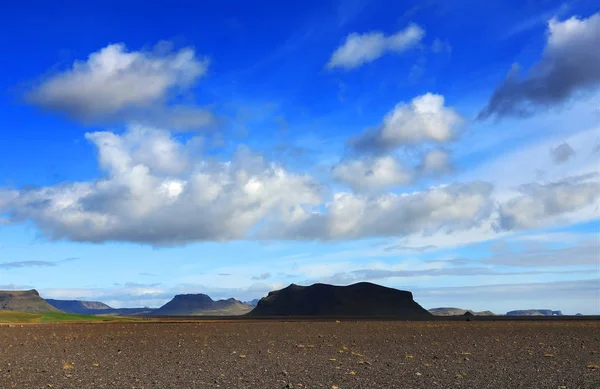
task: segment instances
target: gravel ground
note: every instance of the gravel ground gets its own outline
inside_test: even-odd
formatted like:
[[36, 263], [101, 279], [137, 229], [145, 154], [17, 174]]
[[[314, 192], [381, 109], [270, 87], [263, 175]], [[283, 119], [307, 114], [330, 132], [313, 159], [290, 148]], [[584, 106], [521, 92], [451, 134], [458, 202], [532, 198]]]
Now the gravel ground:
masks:
[[0, 326], [0, 388], [342, 388], [600, 388], [600, 351], [600, 322], [414, 322], [370, 321], [306, 322], [236, 321], [231, 322], [64, 324]]

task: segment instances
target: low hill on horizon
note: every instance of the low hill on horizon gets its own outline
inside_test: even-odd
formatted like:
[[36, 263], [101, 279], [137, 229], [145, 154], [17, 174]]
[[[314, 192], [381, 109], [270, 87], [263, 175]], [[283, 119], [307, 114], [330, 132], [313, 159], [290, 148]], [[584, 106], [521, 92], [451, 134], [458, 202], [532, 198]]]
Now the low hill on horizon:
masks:
[[0, 310], [14, 311], [31, 313], [52, 312], [59, 312], [59, 310], [41, 298], [37, 290], [31, 289], [32, 290], [18, 291], [0, 291]]
[[481, 311], [479, 312], [466, 309], [457, 308], [451, 307], [441, 307], [439, 308], [434, 308], [427, 310], [432, 314], [436, 316], [459, 316], [464, 315], [468, 312], [476, 316], [495, 316], [496, 314], [490, 311]]
[[433, 315], [414, 301], [412, 293], [365, 282], [361, 282], [347, 286], [336, 286], [318, 283], [310, 286], [301, 286], [292, 284], [283, 289], [271, 292], [265, 297], [260, 299], [255, 309], [250, 312], [250, 316], [389, 316], [411, 318], [425, 318]]
[[548, 309], [531, 309], [527, 310], [518, 310], [510, 311], [505, 314], [508, 316], [562, 316], [562, 312], [560, 311], [555, 311]]
[[202, 294], [181, 294], [175, 296], [173, 299], [161, 307], [152, 311], [151, 315], [156, 316], [194, 316], [203, 315], [208, 316], [213, 315], [217, 316], [222, 315], [240, 315], [245, 314], [251, 311], [253, 307], [238, 300], [231, 298], [224, 300], [213, 300], [208, 295]]
[[64, 312], [76, 314], [102, 314], [104, 310], [107, 312], [114, 309], [113, 308], [104, 303], [97, 301], [73, 300], [47, 299], [44, 300], [54, 307]]

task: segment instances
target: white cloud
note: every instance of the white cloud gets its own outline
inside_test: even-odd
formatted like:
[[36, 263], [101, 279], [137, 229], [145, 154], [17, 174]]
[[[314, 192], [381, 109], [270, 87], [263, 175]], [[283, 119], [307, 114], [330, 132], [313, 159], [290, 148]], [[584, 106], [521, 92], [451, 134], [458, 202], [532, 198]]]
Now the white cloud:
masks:
[[574, 17], [561, 21], [554, 18], [548, 22], [548, 38], [541, 60], [533, 66], [525, 77], [520, 77], [518, 66], [514, 66], [508, 76], [495, 90], [488, 104], [481, 112], [479, 117], [483, 119], [493, 116], [530, 115], [537, 107], [546, 107], [563, 102], [573, 96], [576, 92], [588, 90], [600, 84], [600, 52], [598, 48], [600, 40], [600, 13], [596, 13], [586, 19]]
[[324, 203], [323, 190], [310, 176], [292, 173], [277, 164], [269, 163], [245, 147], [240, 147], [231, 162], [221, 162], [203, 157], [194, 160], [193, 153], [185, 153], [189, 144], [176, 141], [167, 132], [139, 127], [133, 127], [123, 135], [106, 132], [89, 133], [85, 136], [97, 147], [100, 166], [106, 171], [106, 177], [95, 181], [68, 183], [48, 187], [3, 191], [3, 212], [14, 222], [33, 221], [48, 238], [91, 242], [124, 241], [158, 245], [174, 245], [197, 241], [262, 238], [267, 239], [347, 239], [367, 237], [430, 233], [438, 230], [451, 231], [472, 227], [488, 217], [492, 209], [491, 185], [480, 182], [439, 187], [408, 194], [386, 194], [371, 196], [337, 193], [330, 202]]
[[190, 138], [186, 143], [181, 143], [174, 140], [168, 131], [140, 126], [132, 125], [125, 134], [119, 135], [109, 132], [100, 132], [88, 133], [84, 136], [97, 147], [100, 165], [109, 172], [123, 172], [131, 170], [133, 166], [140, 165], [146, 166], [151, 170], [160, 174], [168, 174], [177, 175], [191, 168], [193, 154], [201, 152], [203, 138], [197, 137]]
[[[199, 241], [220, 241], [240, 239], [285, 240], [345, 240], [375, 237], [395, 237], [401, 239], [398, 244], [411, 247], [428, 246], [448, 247], [496, 238], [517, 230], [568, 224], [598, 218], [599, 194], [598, 176], [594, 156], [587, 152], [593, 147], [594, 130], [576, 134], [566, 140], [578, 150], [577, 157], [565, 164], [556, 165], [548, 156], [549, 144], [557, 144], [554, 139], [511, 153], [467, 176], [457, 177], [454, 184], [420, 189], [411, 193], [374, 193], [373, 190], [401, 184], [405, 177], [393, 157], [370, 157], [338, 165], [332, 173], [359, 193], [329, 193], [326, 187], [309, 175], [294, 173], [241, 145], [228, 162], [201, 153], [202, 139], [185, 137], [186, 141], [174, 138], [170, 132], [137, 125], [130, 127], [125, 133], [97, 132], [86, 134], [86, 138], [96, 146], [103, 177], [93, 181], [75, 182], [36, 188], [0, 189], [0, 215], [10, 223], [31, 221], [47, 238], [90, 242], [123, 241], [154, 245], [177, 245]], [[536, 182], [529, 171], [547, 165], [560, 172], [551, 183]], [[433, 162], [424, 161], [422, 169], [430, 172], [445, 165], [433, 157]], [[496, 178], [494, 185], [485, 181], [491, 178]], [[580, 175], [571, 178], [568, 173]]]
[[463, 121], [461, 117], [453, 108], [444, 106], [444, 96], [428, 93], [421, 96], [415, 97], [409, 104], [403, 103], [397, 104], [393, 110], [386, 115], [381, 126], [364, 133], [350, 141], [351, 145], [359, 151], [370, 151], [379, 152], [393, 149], [401, 145], [414, 144], [425, 142], [432, 142], [441, 143], [450, 141], [456, 134], [457, 129]]
[[192, 48], [185, 48], [175, 52], [165, 51], [162, 44], [153, 51], [127, 51], [124, 44], [112, 44], [89, 55], [87, 61], [75, 61], [72, 68], [61, 73], [56, 74], [45, 80], [27, 94], [27, 100], [43, 108], [61, 113], [85, 122], [128, 121], [133, 120], [148, 124], [148, 120], [157, 125], [169, 124], [170, 128], [181, 129], [201, 127], [213, 122], [213, 115], [204, 109], [192, 106], [177, 106], [173, 107], [166, 105], [170, 97], [192, 87], [199, 78], [206, 74], [208, 63], [207, 59], [199, 59]]
[[599, 216], [598, 209], [594, 211], [594, 207], [598, 208], [600, 196], [600, 176], [597, 172], [587, 175], [569, 178], [561, 181], [544, 184], [536, 183], [524, 185], [520, 188], [521, 195], [500, 205], [500, 215], [499, 224], [502, 229], [534, 228], [548, 225], [553, 219], [565, 217], [567, 214], [586, 207], [592, 212]]
[[354, 33], [349, 34], [344, 43], [335, 50], [327, 64], [327, 68], [331, 69], [338, 67], [346, 69], [352, 69], [373, 61], [381, 57], [387, 52], [401, 53], [417, 45], [425, 35], [425, 31], [417, 25], [411, 24], [403, 30], [391, 35], [386, 36], [384, 33], [376, 31], [362, 34]]
[[380, 190], [391, 187], [407, 184], [411, 179], [411, 173], [403, 168], [395, 158], [390, 156], [382, 156], [382, 157], [358, 159], [346, 161], [335, 165], [332, 170], [332, 174], [335, 179], [349, 186], [356, 191], [363, 191]]
[[491, 185], [481, 182], [475, 182], [468, 184], [456, 184], [408, 194], [400, 194], [388, 193], [377, 196], [368, 196], [349, 193], [336, 193], [331, 201], [326, 204], [324, 212], [299, 209], [293, 218], [288, 218], [272, 225], [266, 231], [266, 236], [293, 239], [323, 239], [327, 240], [348, 239], [382, 236], [394, 236], [412, 234], [427, 234], [442, 230], [449, 232], [473, 227], [489, 217], [493, 209], [493, 203], [490, 196], [492, 191]]
[[242, 147], [233, 160], [225, 163], [201, 159], [196, 161], [184, 157], [180, 150], [184, 147], [160, 131], [133, 129], [121, 136], [108, 132], [91, 133], [86, 136], [98, 147], [100, 164], [107, 171], [108, 177], [97, 181], [73, 183], [35, 189], [24, 189], [12, 194], [4, 209], [13, 221], [31, 220], [51, 239], [65, 239], [94, 242], [113, 241], [126, 241], [160, 245], [181, 244], [194, 241], [239, 239], [247, 237], [249, 231], [273, 213], [288, 213], [292, 207], [321, 202], [320, 189], [310, 177], [291, 173], [276, 164], [268, 164]]

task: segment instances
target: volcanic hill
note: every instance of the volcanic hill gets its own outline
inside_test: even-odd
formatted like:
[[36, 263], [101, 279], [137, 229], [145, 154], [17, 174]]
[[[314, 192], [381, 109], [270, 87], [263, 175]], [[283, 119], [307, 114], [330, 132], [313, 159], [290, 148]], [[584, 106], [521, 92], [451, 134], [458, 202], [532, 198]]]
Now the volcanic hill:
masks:
[[301, 286], [293, 284], [283, 289], [271, 292], [259, 301], [255, 309], [251, 311], [248, 315], [257, 316], [362, 316], [388, 316], [408, 318], [425, 318], [433, 316], [429, 312], [414, 301], [412, 293], [365, 282], [362, 282], [347, 286], [336, 286], [318, 283], [310, 286]]
[[35, 313], [44, 312], [56, 312], [60, 310], [51, 305], [41, 298], [37, 290], [31, 289], [32, 290], [20, 291], [0, 291], [0, 310], [5, 310], [25, 312]]

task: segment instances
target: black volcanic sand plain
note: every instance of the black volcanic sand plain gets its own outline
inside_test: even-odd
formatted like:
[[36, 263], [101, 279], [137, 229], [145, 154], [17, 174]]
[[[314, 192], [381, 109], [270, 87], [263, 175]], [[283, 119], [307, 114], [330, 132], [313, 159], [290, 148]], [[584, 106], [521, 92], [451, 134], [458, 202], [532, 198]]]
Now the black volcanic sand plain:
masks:
[[34, 324], [0, 326], [0, 388], [342, 388], [600, 388], [600, 323], [593, 321], [510, 322], [428, 321], [417, 322], [397, 321], [286, 322], [280, 321], [238, 320], [234, 321], [199, 321], [184, 323], [166, 323]]

